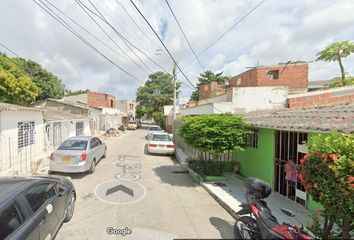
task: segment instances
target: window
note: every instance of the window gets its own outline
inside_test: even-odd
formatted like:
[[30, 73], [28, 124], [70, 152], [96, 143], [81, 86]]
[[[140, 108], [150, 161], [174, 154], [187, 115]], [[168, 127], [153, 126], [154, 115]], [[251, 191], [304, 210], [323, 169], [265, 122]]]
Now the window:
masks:
[[53, 184], [45, 183], [46, 184], [41, 184], [36, 186], [31, 189], [25, 194], [25, 198], [26, 198], [33, 212], [35, 212], [41, 208], [49, 199], [53, 198], [56, 194], [55, 189]]
[[87, 146], [87, 141], [85, 140], [66, 140], [60, 145], [58, 149], [61, 150], [86, 150]]
[[156, 134], [152, 134], [151, 139], [153, 141], [171, 141], [171, 139], [169, 135], [164, 135], [158, 134], [160, 135]]
[[13, 203], [0, 212], [0, 224], [1, 228], [0, 233], [0, 239], [4, 239], [19, 228], [24, 221], [24, 217], [21, 213], [20, 208], [17, 203]]
[[114, 101], [115, 100], [111, 99], [111, 106], [113, 109], [114, 105]]
[[247, 136], [247, 147], [252, 148], [258, 148], [259, 142], [258, 144], [259, 133], [258, 129], [251, 129], [252, 133], [249, 133]]
[[237, 84], [238, 87], [241, 83], [241, 78], [238, 78], [237, 81], [236, 85]]
[[129, 110], [134, 110], [134, 104], [129, 104]]
[[76, 136], [79, 136], [84, 134], [84, 123], [82, 122], [76, 122]]
[[267, 72], [267, 79], [270, 80], [274, 80], [279, 79], [279, 70], [271, 70]]
[[90, 145], [90, 149], [94, 148], [101, 144], [101, 141], [99, 139], [95, 138], [93, 138], [92, 140], [91, 138]]
[[34, 138], [35, 131], [34, 126], [35, 128], [35, 123], [34, 121], [30, 121], [28, 122], [18, 122], [18, 147], [19, 149], [24, 147], [27, 146], [31, 145], [35, 143], [35, 136]]

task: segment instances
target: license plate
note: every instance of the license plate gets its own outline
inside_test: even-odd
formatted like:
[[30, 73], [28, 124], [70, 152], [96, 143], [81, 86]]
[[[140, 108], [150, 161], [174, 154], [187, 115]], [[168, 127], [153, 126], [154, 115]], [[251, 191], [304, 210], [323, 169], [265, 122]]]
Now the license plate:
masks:
[[160, 147], [165, 147], [165, 145], [157, 145]]
[[64, 157], [63, 158], [63, 162], [66, 163], [71, 162], [71, 158], [67, 156], [66, 156]]

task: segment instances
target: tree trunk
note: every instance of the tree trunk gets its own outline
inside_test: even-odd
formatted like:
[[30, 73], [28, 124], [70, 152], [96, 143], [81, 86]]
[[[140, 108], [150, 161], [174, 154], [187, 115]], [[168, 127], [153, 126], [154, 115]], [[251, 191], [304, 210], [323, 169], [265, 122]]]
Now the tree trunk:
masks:
[[343, 219], [342, 235], [341, 236], [342, 239], [349, 239], [351, 238], [350, 233], [351, 222], [350, 219], [346, 218], [347, 219]]
[[334, 224], [334, 221], [332, 219], [328, 219], [326, 216], [324, 223], [324, 225], [322, 233], [322, 239], [328, 239], [328, 237], [330, 234]]
[[340, 67], [341, 73], [341, 77], [342, 85], [345, 86], [345, 73], [341, 58], [338, 54], [338, 62]]

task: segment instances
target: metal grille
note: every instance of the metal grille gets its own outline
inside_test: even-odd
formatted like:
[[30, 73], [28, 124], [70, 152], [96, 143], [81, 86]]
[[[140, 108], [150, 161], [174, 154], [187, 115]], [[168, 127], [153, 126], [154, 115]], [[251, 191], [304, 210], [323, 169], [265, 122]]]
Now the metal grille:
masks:
[[82, 122], [76, 122], [76, 136], [80, 136], [84, 134], [84, 123]]
[[[289, 186], [288, 182], [285, 178], [286, 174], [284, 168], [285, 164], [291, 159], [293, 160], [296, 165], [298, 173], [300, 170], [300, 160], [305, 154], [298, 152], [298, 144], [302, 144], [308, 140], [308, 134], [302, 132], [280, 131], [275, 131], [275, 160], [274, 158], [275, 165], [275, 190], [281, 194], [295, 201], [296, 190], [305, 191], [301, 183], [297, 182], [296, 181], [295, 186]], [[304, 205], [304, 202], [298, 202]]]
[[249, 133], [247, 136], [247, 147], [252, 148], [258, 148], [259, 144], [259, 130], [254, 128], [255, 129], [251, 129], [252, 133]]
[[34, 121], [31, 121], [27, 122], [18, 122], [18, 149], [20, 149], [26, 146], [32, 145], [35, 143], [35, 139], [34, 134], [35, 134], [34, 127]]

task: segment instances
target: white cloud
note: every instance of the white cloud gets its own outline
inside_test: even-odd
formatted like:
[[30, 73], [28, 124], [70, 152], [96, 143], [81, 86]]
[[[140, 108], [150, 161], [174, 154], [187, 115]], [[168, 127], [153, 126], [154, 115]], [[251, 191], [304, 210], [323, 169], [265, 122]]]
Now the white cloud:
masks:
[[[317, 52], [332, 42], [354, 39], [354, 2], [345, 0], [305, 0], [283, 1], [268, 0], [199, 58], [205, 67], [213, 71], [223, 71], [228, 75], [236, 75], [257, 64], [265, 65], [292, 60], [315, 60]], [[31, 1], [19, 0], [17, 1], [4, 1], [0, 10], [0, 27], [2, 31], [0, 41], [22, 56], [37, 61], [61, 78], [68, 87], [74, 89], [85, 88], [112, 93], [119, 98], [133, 98], [139, 83], [121, 71], [84, 44]], [[185, 1], [169, 0], [171, 5], [194, 49], [198, 53], [203, 50], [244, 14], [258, 4], [260, 0], [201, 0]], [[129, 1], [120, 1], [139, 26], [155, 43], [151, 43], [129, 18], [121, 6], [117, 5], [115, 0], [91, 0], [102, 12], [109, 21], [128, 39], [166, 69], [172, 72], [172, 61], [164, 50], [162, 55], [158, 55], [156, 49], [163, 48], [144, 21], [139, 15]], [[194, 57], [163, 0], [136, 0], [135, 2], [159, 34], [162, 21], [167, 23], [167, 29], [164, 41], [191, 81], [195, 83], [201, 69], [197, 61], [186, 65]], [[57, 1], [49, 0], [120, 54], [118, 55], [103, 45], [76, 26], [71, 25], [108, 57], [142, 81], [147, 80], [147, 74], [124, 57], [118, 48], [82, 10], [74, 1]], [[338, 63], [311, 62], [309, 77], [312, 80], [328, 79], [339, 74]], [[147, 71], [136, 56], [126, 47], [113, 30], [95, 18], [105, 30], [130, 57]], [[354, 74], [354, 55], [343, 60], [347, 72]], [[154, 71], [160, 69], [141, 54], [137, 55]], [[188, 87], [182, 87], [182, 95], [188, 96], [191, 91]], [[180, 73], [177, 80], [187, 82]], [[87, 0], [82, 0], [86, 5], [91, 6]], [[112, 16], [113, 20], [107, 14]]]

